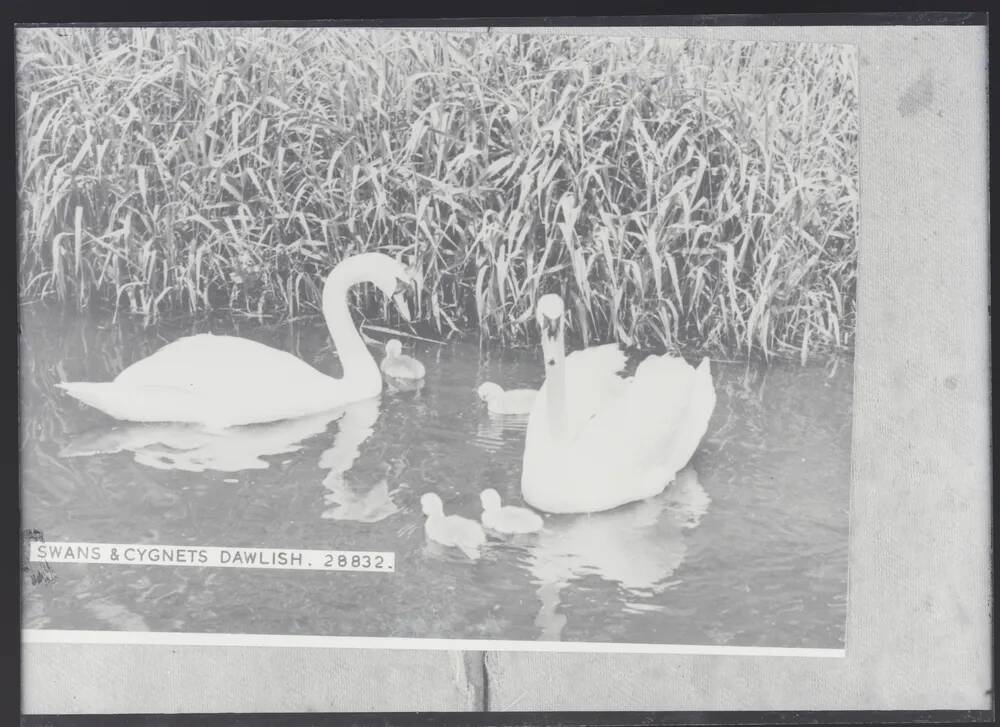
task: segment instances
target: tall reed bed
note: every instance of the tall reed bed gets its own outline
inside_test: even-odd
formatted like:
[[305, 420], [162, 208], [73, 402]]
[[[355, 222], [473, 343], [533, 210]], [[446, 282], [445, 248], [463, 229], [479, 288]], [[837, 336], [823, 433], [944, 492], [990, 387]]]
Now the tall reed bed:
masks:
[[[358, 251], [379, 250], [409, 261], [420, 271], [419, 318], [441, 335], [472, 332], [510, 344], [533, 340], [532, 310], [538, 295], [555, 290], [567, 299], [570, 330], [587, 342], [615, 340], [632, 346], [801, 357], [853, 346], [857, 223], [857, 92], [853, 49], [825, 45], [675, 42], [640, 39], [326, 29], [154, 29], [29, 29], [18, 31], [18, 164], [20, 199], [20, 277], [23, 297], [131, 311], [152, 322], [162, 315], [224, 307], [256, 314], [291, 317], [318, 310], [323, 277], [338, 260]], [[367, 315], [381, 317], [386, 311], [374, 290], [360, 290], [352, 303]]]

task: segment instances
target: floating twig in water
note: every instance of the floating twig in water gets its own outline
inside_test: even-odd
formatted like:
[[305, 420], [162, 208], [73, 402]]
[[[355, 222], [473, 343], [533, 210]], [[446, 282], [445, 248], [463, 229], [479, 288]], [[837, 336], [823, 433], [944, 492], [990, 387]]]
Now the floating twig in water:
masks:
[[446, 345], [446, 342], [396, 330], [386, 327], [362, 323], [360, 327], [370, 330], [394, 335], [411, 339], [419, 340], [440, 345]]

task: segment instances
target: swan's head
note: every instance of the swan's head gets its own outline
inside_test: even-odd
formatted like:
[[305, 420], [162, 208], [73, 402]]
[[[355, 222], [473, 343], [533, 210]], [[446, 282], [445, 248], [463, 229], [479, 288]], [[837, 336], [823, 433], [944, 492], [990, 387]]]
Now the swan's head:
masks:
[[421, 496], [420, 500], [422, 511], [426, 516], [443, 515], [443, 504], [441, 499], [436, 493], [427, 493]]
[[546, 367], [554, 366], [557, 362], [562, 337], [563, 319], [565, 308], [561, 297], [555, 294], [546, 294], [539, 299], [536, 308], [536, 317], [541, 333], [541, 339]]
[[547, 330], [554, 332], [556, 323], [561, 323], [565, 309], [562, 298], [556, 294], [547, 294], [539, 298], [536, 307], [536, 318], [540, 327], [544, 334]]
[[351, 284], [367, 280], [375, 284], [384, 295], [392, 299], [398, 310], [401, 317], [407, 322], [411, 321], [410, 311], [405, 295], [415, 287], [416, 279], [415, 273], [400, 262], [387, 255], [380, 253], [363, 253], [346, 259], [338, 267], [350, 268], [349, 277], [354, 279], [347, 282]]
[[401, 342], [397, 339], [390, 339], [385, 345], [386, 354], [390, 357], [399, 357], [402, 353], [402, 347]]
[[482, 491], [480, 495], [480, 498], [484, 511], [493, 511], [501, 509], [501, 499], [499, 494], [495, 489], [489, 488]]
[[486, 382], [478, 387], [477, 392], [480, 399], [485, 402], [491, 401], [503, 396], [503, 389], [498, 385], [492, 382]]

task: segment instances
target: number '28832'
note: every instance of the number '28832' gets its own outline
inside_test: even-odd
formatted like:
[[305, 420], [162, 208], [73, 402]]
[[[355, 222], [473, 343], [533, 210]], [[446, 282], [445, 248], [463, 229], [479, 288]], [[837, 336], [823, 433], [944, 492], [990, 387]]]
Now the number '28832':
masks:
[[384, 565], [384, 558], [382, 555], [354, 554], [349, 556], [341, 553], [342, 554], [327, 554], [323, 562], [324, 567], [349, 568], [359, 568], [370, 569], [368, 568], [381, 569]]

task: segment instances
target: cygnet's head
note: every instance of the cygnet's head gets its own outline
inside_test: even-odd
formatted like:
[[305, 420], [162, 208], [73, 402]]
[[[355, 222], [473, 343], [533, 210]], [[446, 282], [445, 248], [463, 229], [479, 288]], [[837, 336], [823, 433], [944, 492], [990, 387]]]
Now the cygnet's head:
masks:
[[482, 401], [487, 402], [501, 398], [504, 392], [502, 388], [498, 385], [492, 382], [486, 382], [478, 387], [477, 394]]
[[480, 495], [480, 498], [484, 511], [492, 511], [500, 509], [501, 505], [501, 499], [499, 494], [495, 489], [489, 488], [482, 491]]
[[443, 504], [441, 499], [436, 493], [426, 493], [420, 497], [422, 512], [427, 516], [443, 514]]
[[390, 357], [397, 357], [401, 355], [402, 351], [402, 346], [400, 341], [396, 339], [390, 339], [385, 345], [386, 354]]

